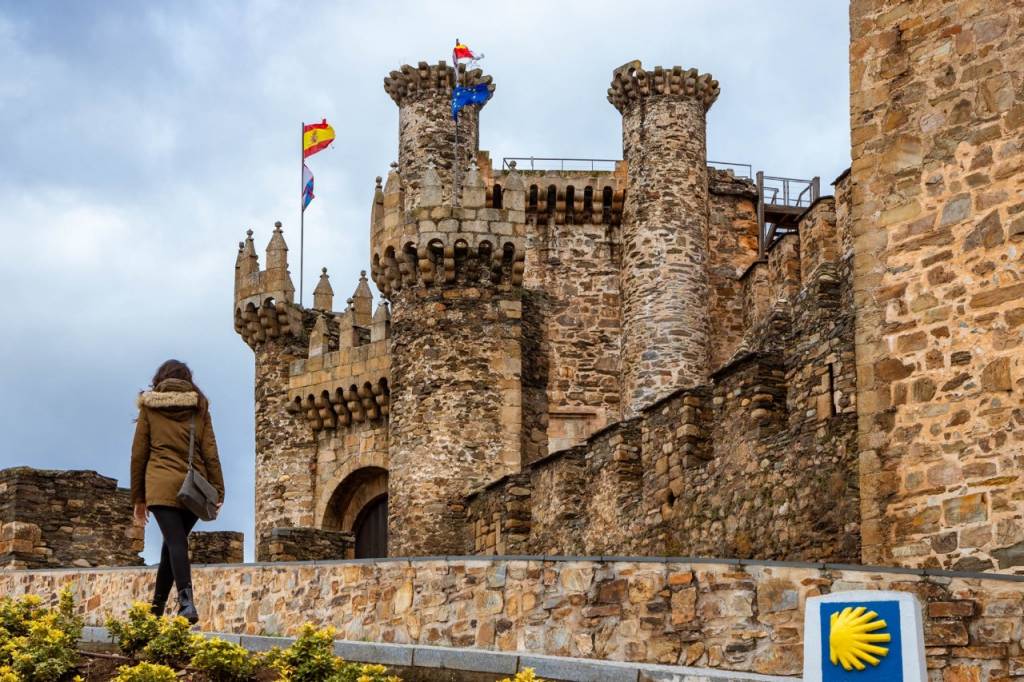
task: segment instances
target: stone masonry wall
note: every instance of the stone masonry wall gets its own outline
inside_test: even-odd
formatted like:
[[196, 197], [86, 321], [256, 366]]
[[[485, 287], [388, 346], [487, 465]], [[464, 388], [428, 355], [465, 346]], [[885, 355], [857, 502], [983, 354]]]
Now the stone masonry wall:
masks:
[[533, 553], [674, 555], [855, 562], [860, 553], [852, 293], [850, 255], [843, 250], [845, 226], [838, 225], [833, 197], [824, 198], [806, 212], [800, 226], [817, 235], [828, 258], [814, 257], [814, 270], [802, 286], [800, 239], [795, 233], [782, 238], [754, 270], [764, 269], [765, 298], [773, 301], [738, 345], [744, 349], [712, 376], [712, 384], [679, 390], [645, 409], [636, 418], [614, 424], [588, 438], [585, 443], [530, 464], [522, 475], [492, 484], [468, 499], [472, 545], [477, 553], [498, 551], [497, 537], [515, 537], [515, 550]]
[[620, 411], [620, 390], [617, 360], [621, 335], [620, 316], [621, 312], [618, 228], [609, 224], [561, 224], [553, 221], [529, 225], [532, 231], [524, 287], [537, 290], [543, 329], [543, 348], [547, 362], [547, 446], [545, 454], [578, 444], [593, 432], [618, 419]]
[[749, 180], [735, 178], [731, 172], [709, 169], [709, 258], [708, 262], [709, 284], [709, 310], [711, 329], [710, 370], [717, 369], [734, 355], [747, 328], [744, 324], [744, 294], [741, 276], [758, 257], [758, 227], [756, 205], [757, 189]]
[[273, 562], [338, 560], [354, 557], [355, 541], [351, 532], [313, 528], [288, 528], [272, 528], [261, 540], [261, 545], [265, 548], [266, 556], [265, 561]]
[[[930, 575], [828, 566], [764, 566], [719, 562], [689, 563], [684, 560], [618, 560], [468, 559], [467, 558], [198, 567], [193, 571], [202, 631], [293, 635], [304, 622], [337, 627], [339, 636], [348, 640], [422, 644], [627, 661], [688, 665], [768, 674], [799, 675], [802, 664], [803, 617], [806, 597], [862, 589], [889, 589], [914, 593], [922, 605], [929, 679], [935, 682], [1009, 680], [1019, 676], [1024, 655], [1024, 584], [974, 575]], [[151, 593], [153, 568], [128, 568], [97, 571], [0, 572], [0, 594], [36, 593], [48, 598], [69, 584], [88, 624], [101, 625], [109, 614], [122, 617], [133, 600], [147, 600]]]
[[195, 564], [238, 564], [243, 562], [244, 536], [242, 532], [224, 531], [192, 531], [188, 537], [189, 560]]
[[851, 4], [851, 211], [855, 256], [855, 301], [857, 308], [857, 365], [864, 561], [1020, 572], [1024, 569], [1024, 491], [1020, 474], [1024, 450], [1024, 352], [1024, 282], [1019, 255], [1024, 244], [1024, 40], [1024, 6], [1021, 2], [854, 0]]
[[33, 568], [79, 566], [122, 566], [143, 564], [139, 553], [143, 548], [143, 529], [135, 525], [129, 490], [117, 487], [117, 481], [91, 471], [57, 471], [18, 467], [0, 470], [0, 568]]
[[288, 393], [289, 366], [304, 350], [300, 344], [287, 338], [269, 341], [256, 347], [255, 407], [256, 437], [256, 497], [255, 512], [257, 544], [256, 549], [257, 560], [267, 560], [267, 550], [262, 541], [270, 529], [280, 527], [308, 527], [314, 524], [314, 492], [316, 454], [314, 436], [305, 419], [288, 411], [289, 400]]
[[397, 556], [464, 551], [462, 497], [472, 489], [520, 468], [522, 459], [521, 424], [521, 295], [518, 291], [469, 287], [437, 289], [409, 288], [396, 294], [392, 326], [392, 398], [394, 402], [390, 423], [391, 462], [389, 520], [389, 551]]

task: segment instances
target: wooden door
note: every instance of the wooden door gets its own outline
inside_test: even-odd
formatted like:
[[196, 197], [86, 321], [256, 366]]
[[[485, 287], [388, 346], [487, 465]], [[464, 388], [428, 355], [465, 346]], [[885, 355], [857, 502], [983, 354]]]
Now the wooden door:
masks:
[[385, 494], [368, 503], [360, 512], [354, 525], [355, 543], [355, 558], [382, 558], [387, 556], [387, 523], [388, 519], [387, 504], [388, 496]]

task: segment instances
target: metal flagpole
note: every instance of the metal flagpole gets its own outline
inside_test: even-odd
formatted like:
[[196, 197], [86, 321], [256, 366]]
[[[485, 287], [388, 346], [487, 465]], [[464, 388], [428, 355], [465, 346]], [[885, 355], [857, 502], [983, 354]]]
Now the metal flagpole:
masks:
[[299, 302], [300, 308], [303, 304], [304, 239], [304, 172], [305, 168], [304, 161], [304, 122], [302, 122], [300, 128], [300, 273], [299, 277], [300, 283]]
[[[452, 207], [458, 206], [459, 182], [459, 175], [461, 162], [459, 154], [459, 126], [458, 111], [455, 115], [454, 160], [453, 163], [453, 184]], [[458, 61], [453, 50], [455, 88], [459, 88], [459, 76]]]

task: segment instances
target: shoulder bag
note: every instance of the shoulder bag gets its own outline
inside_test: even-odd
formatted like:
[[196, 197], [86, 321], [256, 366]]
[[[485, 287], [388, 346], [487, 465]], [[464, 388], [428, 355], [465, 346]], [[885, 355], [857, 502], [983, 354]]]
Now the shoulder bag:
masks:
[[194, 467], [195, 414], [193, 413], [190, 424], [188, 470], [177, 497], [179, 503], [203, 521], [211, 521], [216, 518], [218, 511], [217, 505], [219, 501], [217, 490]]

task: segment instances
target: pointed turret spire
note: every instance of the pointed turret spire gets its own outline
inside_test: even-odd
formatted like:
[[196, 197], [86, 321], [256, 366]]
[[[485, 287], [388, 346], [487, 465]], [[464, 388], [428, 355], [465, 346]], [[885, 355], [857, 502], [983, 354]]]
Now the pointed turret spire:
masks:
[[426, 207], [442, 206], [442, 182], [434, 163], [431, 159], [428, 163], [427, 169], [424, 173], [422, 183], [422, 192], [420, 205]]
[[484, 208], [486, 201], [486, 195], [484, 183], [479, 171], [475, 158], [471, 164], [463, 186], [462, 199], [462, 206], [465, 208]]
[[255, 250], [253, 236], [253, 232], [250, 228], [246, 233], [247, 237], [244, 243], [240, 243], [239, 266], [240, 275], [247, 275], [259, 271], [258, 257]]
[[332, 310], [334, 293], [329, 281], [329, 277], [327, 273], [327, 268], [323, 267], [318, 283], [313, 292], [313, 308], [319, 310], [328, 311]]
[[390, 330], [391, 316], [389, 307], [386, 301], [382, 300], [373, 316], [371, 327], [371, 342], [385, 339], [390, 336]]
[[288, 266], [287, 259], [288, 248], [284, 240], [281, 221], [277, 221], [270, 241], [266, 249], [267, 257], [267, 270], [287, 270]]
[[375, 177], [375, 185], [371, 209], [371, 228], [376, 225], [383, 217], [384, 198], [383, 193], [381, 176]]
[[526, 189], [522, 177], [517, 170], [515, 160], [509, 161], [509, 171], [504, 180], [504, 187], [502, 191], [502, 207], [514, 211], [525, 211]]
[[369, 288], [365, 270], [361, 271], [359, 283], [352, 297], [352, 306], [354, 314], [354, 324], [363, 327], [369, 326], [372, 320], [372, 293]]

